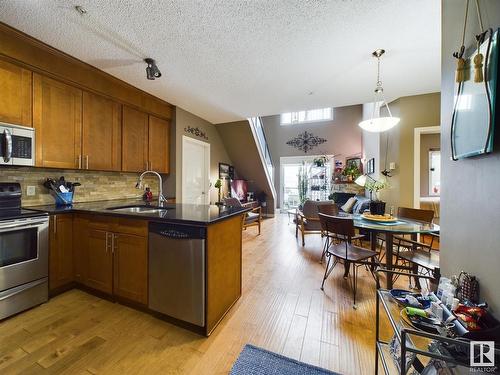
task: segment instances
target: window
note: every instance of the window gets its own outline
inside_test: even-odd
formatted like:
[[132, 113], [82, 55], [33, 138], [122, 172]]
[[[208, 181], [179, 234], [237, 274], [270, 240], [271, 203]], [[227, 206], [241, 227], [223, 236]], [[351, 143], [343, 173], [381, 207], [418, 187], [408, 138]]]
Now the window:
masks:
[[429, 196], [440, 196], [440, 150], [430, 150], [429, 153]]
[[325, 108], [294, 112], [282, 113], [280, 121], [281, 125], [290, 125], [304, 123], [324, 121], [333, 120], [333, 108]]

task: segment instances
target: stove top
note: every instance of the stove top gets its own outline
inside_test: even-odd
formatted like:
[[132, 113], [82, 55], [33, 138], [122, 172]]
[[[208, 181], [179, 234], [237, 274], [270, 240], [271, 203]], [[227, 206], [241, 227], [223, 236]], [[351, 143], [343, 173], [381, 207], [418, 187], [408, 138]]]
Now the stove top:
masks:
[[26, 209], [17, 209], [15, 210], [0, 210], [0, 221], [1, 221], [26, 218], [44, 216], [48, 216], [48, 212], [43, 212]]
[[0, 220], [10, 220], [14, 219], [34, 217], [47, 215], [47, 213], [24, 209], [21, 208], [21, 187], [19, 183], [5, 182], [0, 182]]

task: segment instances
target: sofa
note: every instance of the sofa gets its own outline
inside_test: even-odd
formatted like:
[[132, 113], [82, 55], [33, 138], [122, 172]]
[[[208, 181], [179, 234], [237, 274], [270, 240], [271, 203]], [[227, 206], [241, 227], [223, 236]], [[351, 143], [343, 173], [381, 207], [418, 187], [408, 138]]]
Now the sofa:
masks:
[[369, 209], [369, 205], [370, 199], [364, 196], [351, 193], [336, 192], [332, 194], [333, 200], [339, 208], [339, 212], [346, 212], [342, 208], [350, 198], [355, 198], [356, 202], [350, 211], [345, 213], [350, 213], [359, 214], [363, 213], [365, 210]]

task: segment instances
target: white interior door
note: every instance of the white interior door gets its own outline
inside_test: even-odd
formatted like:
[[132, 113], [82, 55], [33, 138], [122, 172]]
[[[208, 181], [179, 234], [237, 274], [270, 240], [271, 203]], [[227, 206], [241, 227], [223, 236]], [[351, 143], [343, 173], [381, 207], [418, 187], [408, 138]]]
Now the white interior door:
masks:
[[189, 137], [183, 136], [182, 149], [182, 202], [194, 204], [209, 204], [209, 190], [210, 184], [209, 179], [210, 167], [210, 144]]

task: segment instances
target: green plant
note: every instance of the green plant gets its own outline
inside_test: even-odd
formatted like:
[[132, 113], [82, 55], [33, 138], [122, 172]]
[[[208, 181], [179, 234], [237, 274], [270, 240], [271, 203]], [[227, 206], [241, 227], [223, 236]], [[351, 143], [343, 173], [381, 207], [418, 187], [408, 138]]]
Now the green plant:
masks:
[[323, 156], [318, 157], [313, 160], [313, 162], [316, 166], [321, 167], [328, 163], [329, 159], [326, 155], [321, 155]]
[[375, 200], [377, 200], [377, 193], [382, 190], [388, 187], [388, 183], [384, 180], [380, 181], [372, 180], [370, 180], [365, 182], [365, 189], [369, 191], [371, 193], [370, 196], [374, 193], [375, 193]]
[[359, 169], [356, 165], [352, 164], [347, 166], [346, 166], [342, 172], [343, 175], [346, 176], [352, 176], [352, 179], [356, 179], [361, 173]]
[[307, 167], [304, 162], [303, 162], [301, 167], [299, 168], [298, 179], [298, 184], [299, 200], [302, 205], [307, 199], [308, 183], [308, 176]]
[[221, 179], [217, 179], [214, 185], [215, 188], [220, 189], [222, 187], [222, 183]]

